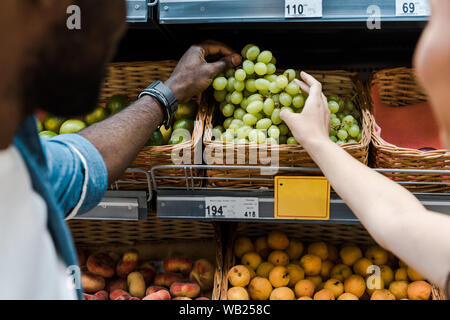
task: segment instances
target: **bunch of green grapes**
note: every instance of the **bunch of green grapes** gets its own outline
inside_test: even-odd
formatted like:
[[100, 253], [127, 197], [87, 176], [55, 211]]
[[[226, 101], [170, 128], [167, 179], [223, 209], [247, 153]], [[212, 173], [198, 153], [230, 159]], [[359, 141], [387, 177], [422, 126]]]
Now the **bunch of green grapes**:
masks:
[[330, 139], [338, 144], [351, 143], [355, 143], [361, 141], [361, 127], [360, 123], [361, 117], [361, 113], [357, 109], [351, 99], [340, 97], [336, 95], [327, 96], [328, 102], [328, 106], [331, 113], [330, 118]]
[[[214, 96], [216, 101], [220, 103], [220, 110], [225, 118], [224, 123], [213, 128], [213, 137], [219, 137], [224, 142], [247, 143], [288, 144], [298, 144], [287, 126], [280, 118], [280, 113], [284, 108], [296, 113], [302, 112], [307, 96], [293, 80], [297, 77], [296, 70], [288, 69], [282, 74], [276, 75], [276, 60], [271, 51], [266, 50], [261, 51], [258, 46], [250, 44], [243, 48], [242, 52], [243, 62], [241, 67], [234, 69], [228, 69], [224, 74], [220, 74], [213, 80]], [[342, 126], [342, 131], [348, 128]], [[338, 117], [342, 112], [335, 115]]]

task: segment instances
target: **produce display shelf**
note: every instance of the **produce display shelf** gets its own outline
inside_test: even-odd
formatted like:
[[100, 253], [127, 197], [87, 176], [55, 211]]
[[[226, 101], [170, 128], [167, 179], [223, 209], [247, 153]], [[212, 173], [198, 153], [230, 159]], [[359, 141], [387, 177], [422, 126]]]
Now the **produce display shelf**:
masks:
[[[380, 0], [376, 1], [370, 0], [322, 0], [322, 17], [312, 18], [285, 18], [285, 0], [188, 0], [159, 0], [158, 11], [160, 24], [217, 23], [260, 22], [365, 22], [378, 12], [372, 11], [375, 5], [380, 14], [381, 21], [427, 21], [429, 17], [416, 14], [405, 16], [396, 16], [396, 0]], [[404, 1], [407, 3], [421, 3], [424, 1]]]
[[[153, 188], [156, 192], [156, 210], [159, 218], [168, 219], [184, 219], [214, 221], [232, 221], [265, 222], [310, 223], [355, 224], [361, 224], [341, 198], [334, 191], [330, 195], [330, 202], [329, 219], [323, 220], [281, 219], [275, 217], [274, 210], [274, 191], [268, 188], [252, 189], [195, 187], [193, 182], [197, 179], [209, 180], [209, 177], [195, 177], [187, 174], [193, 170], [201, 168], [206, 169], [214, 168], [218, 169], [222, 168], [227, 170], [247, 168], [257, 169], [261, 167], [190, 165], [184, 165], [186, 186], [184, 188], [178, 187], [170, 187], [158, 188], [157, 181], [163, 178], [156, 175], [158, 170], [167, 169], [171, 166], [157, 166], [151, 169]], [[258, 210], [257, 216], [239, 217], [232, 215], [207, 215], [205, 208], [207, 199], [223, 197], [230, 201], [237, 201], [241, 199], [257, 198]], [[427, 209], [446, 214], [450, 214], [450, 202], [448, 194], [438, 193], [413, 193]], [[435, 174], [450, 175], [450, 170], [405, 170], [373, 169], [380, 172], [404, 172], [426, 174]], [[315, 168], [291, 168], [286, 167], [277, 169], [285, 174], [290, 172], [295, 173], [318, 173], [319, 169]], [[431, 182], [431, 184], [450, 184], [445, 182]], [[413, 183], [413, 182], [398, 182], [403, 185]], [[273, 179], [272, 175], [266, 179]], [[416, 184], [421, 182], [414, 182]]]

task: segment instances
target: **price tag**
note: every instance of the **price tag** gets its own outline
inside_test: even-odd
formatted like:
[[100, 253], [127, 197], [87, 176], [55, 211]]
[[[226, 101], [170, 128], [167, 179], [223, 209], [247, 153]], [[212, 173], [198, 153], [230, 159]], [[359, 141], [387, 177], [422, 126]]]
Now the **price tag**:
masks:
[[250, 198], [230, 197], [205, 197], [205, 218], [243, 219], [252, 219], [259, 218], [259, 203], [258, 198], [254, 197]]
[[274, 207], [275, 218], [282, 219], [317, 220], [329, 220], [330, 196], [330, 185], [326, 177], [280, 176], [275, 178], [275, 209]]
[[409, 0], [411, 1], [403, 0], [396, 0], [396, 16], [429, 16], [431, 13], [430, 5], [428, 0]]
[[285, 0], [285, 18], [309, 18], [322, 17], [322, 0]]

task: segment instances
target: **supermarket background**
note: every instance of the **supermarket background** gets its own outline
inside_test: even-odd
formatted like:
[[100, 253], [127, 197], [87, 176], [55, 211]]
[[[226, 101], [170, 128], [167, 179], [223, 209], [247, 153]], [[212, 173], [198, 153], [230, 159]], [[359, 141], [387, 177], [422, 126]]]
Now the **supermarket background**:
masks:
[[[93, 277], [93, 288], [84, 285], [88, 299], [104, 298], [104, 293], [96, 294], [106, 289], [108, 297], [117, 288], [142, 298], [141, 288], [131, 289], [124, 279], [137, 269], [145, 279], [145, 297], [152, 293], [147, 288], [155, 285], [170, 288], [172, 283], [188, 277], [201, 288], [175, 288], [172, 296], [196, 298], [223, 299], [246, 296], [240, 288], [245, 287], [251, 298], [269, 299], [276, 286], [292, 290], [277, 290], [278, 296], [285, 299], [313, 296], [323, 289], [331, 290], [335, 300], [345, 292], [369, 300], [374, 291], [360, 289], [355, 283], [370, 276], [363, 271], [370, 262], [380, 265], [383, 283], [379, 289], [389, 289], [390, 294], [379, 296], [384, 299], [421, 297], [438, 300], [445, 297], [435, 286], [420, 287], [408, 296], [408, 285], [424, 280], [391, 254], [378, 247], [346, 205], [332, 191], [328, 199], [328, 214], [323, 217], [310, 217], [301, 211], [293, 218], [275, 210], [275, 204], [286, 201], [286, 195], [275, 193], [275, 175], [261, 175], [260, 167], [265, 165], [263, 159], [249, 167], [247, 150], [245, 165], [190, 164], [173, 166], [171, 154], [181, 148], [194, 159], [196, 151], [208, 146], [238, 152], [238, 145], [211, 140], [211, 130], [225, 120], [211, 88], [189, 106], [184, 106], [174, 130], [187, 129], [192, 136], [173, 143], [152, 140], [140, 153], [127, 172], [111, 187], [98, 207], [80, 219], [69, 222], [81, 258], [83, 272]], [[416, 82], [411, 63], [415, 46], [427, 19], [426, 1], [376, 1], [381, 15], [381, 29], [368, 29], [374, 12], [368, 10], [372, 1], [285, 1], [273, 0], [251, 1], [127, 1], [129, 29], [110, 68], [102, 90], [100, 106], [110, 111], [111, 97], [125, 97], [131, 102], [152, 81], [167, 79], [181, 56], [190, 45], [211, 39], [223, 42], [239, 52], [249, 42], [264, 50], [270, 50], [276, 58], [277, 75], [287, 69], [308, 70], [322, 82], [325, 94], [351, 99], [360, 113], [361, 140], [341, 145], [351, 155], [411, 190], [428, 209], [449, 214], [449, 154], [442, 147], [425, 93]], [[279, 153], [280, 168], [276, 176], [321, 176], [320, 172], [301, 146], [281, 144], [269, 147], [269, 151]], [[267, 278], [272, 286], [268, 296], [256, 297], [247, 285], [256, 275]], [[316, 7], [321, 3], [320, 16], [289, 16], [285, 5], [302, 4]], [[286, 267], [291, 275], [287, 283], [270, 279], [270, 270], [257, 270], [266, 260], [274, 266]], [[238, 284], [230, 279], [228, 271], [241, 264], [249, 266], [249, 281]], [[120, 274], [118, 266], [135, 253], [132, 248], [139, 250], [139, 258], [133, 268]], [[113, 274], [98, 271], [88, 262], [104, 259], [115, 266]], [[211, 213], [212, 205], [227, 204], [220, 212]], [[320, 261], [306, 262], [305, 255], [318, 256]], [[240, 204], [246, 202], [248, 210], [240, 210]], [[45, 115], [40, 115], [45, 131]], [[113, 296], [126, 300], [127, 295]], [[173, 277], [159, 273], [176, 273]], [[162, 137], [171, 138], [172, 132]], [[198, 280], [199, 273], [205, 281]], [[295, 286], [302, 279], [302, 286]]]

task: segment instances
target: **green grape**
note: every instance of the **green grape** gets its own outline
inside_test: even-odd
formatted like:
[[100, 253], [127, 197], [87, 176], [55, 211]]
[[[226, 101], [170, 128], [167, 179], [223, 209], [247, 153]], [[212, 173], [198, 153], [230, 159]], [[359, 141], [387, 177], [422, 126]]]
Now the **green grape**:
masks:
[[290, 82], [285, 89], [286, 93], [287, 93], [292, 96], [294, 96], [300, 93], [300, 89], [298, 85], [294, 82]]
[[342, 120], [343, 124], [345, 125], [352, 126], [354, 124], [354, 120], [356, 120], [352, 117], [354, 116], [348, 115], [346, 115]]
[[335, 135], [331, 135], [333, 136], [330, 136], [330, 140], [336, 143], [338, 140], [336, 136]]
[[224, 90], [227, 85], [227, 79], [224, 77], [218, 77], [214, 79], [213, 84], [213, 88], [218, 91]]
[[234, 133], [232, 131], [228, 131], [228, 130], [226, 131], [222, 134], [221, 139], [224, 142], [233, 142], [234, 138]]
[[305, 104], [305, 100], [303, 96], [300, 94], [295, 96], [294, 96], [292, 100], [292, 103], [295, 108], [303, 108]]
[[276, 139], [279, 138], [281, 131], [277, 126], [273, 125], [271, 125], [268, 130], [268, 135], [272, 138]]
[[256, 74], [262, 76], [266, 74], [267, 72], [267, 68], [266, 64], [262, 63], [263, 62], [259, 62], [255, 64], [254, 69]]
[[249, 143], [248, 139], [244, 138], [242, 139], [235, 139], [234, 142], [237, 143]]
[[267, 74], [270, 75], [275, 74], [276, 70], [276, 66], [274, 64], [270, 63], [268, 63], [267, 66]]
[[244, 115], [242, 121], [243, 119], [244, 124], [248, 126], [252, 126], [255, 125], [258, 120], [256, 116], [250, 113], [248, 113]]
[[249, 60], [245, 60], [243, 63], [243, 70], [247, 73], [245, 74], [250, 75], [254, 74], [254, 64], [253, 62]]
[[229, 92], [231, 92], [235, 90], [234, 87], [234, 83], [235, 85], [236, 80], [233, 75], [232, 77], [228, 78], [226, 90]]
[[278, 144], [278, 140], [277, 142], [276, 138], [275, 138], [270, 137], [266, 139], [266, 144]]
[[238, 91], [234, 91], [231, 96], [231, 101], [233, 104], [238, 105], [242, 102], [243, 98], [243, 97], [242, 93]]
[[259, 91], [262, 96], [267, 98], [267, 97], [271, 96], [271, 94], [269, 90], [261, 90]]
[[360, 141], [362, 137], [362, 133], [360, 132], [357, 137], [356, 140], [359, 142]]
[[336, 114], [339, 111], [340, 107], [338, 103], [336, 101], [332, 100], [328, 102], [328, 107], [330, 111], [332, 114]]
[[349, 135], [354, 138], [358, 137], [359, 133], [360, 133], [360, 129], [358, 125], [356, 124], [355, 124], [351, 126], [348, 131]]
[[246, 77], [246, 72], [242, 69], [237, 69], [234, 76], [237, 81], [244, 81]]
[[281, 123], [282, 121], [280, 117], [280, 115], [281, 109], [277, 108], [275, 108], [272, 113], [271, 118], [273, 124], [277, 125]]
[[280, 95], [276, 94], [272, 96], [272, 98], [274, 102], [276, 107], [279, 107], [280, 103], [279, 100], [279, 96]]
[[348, 135], [348, 132], [346, 130], [342, 129], [340, 129], [337, 134], [337, 136], [340, 140], [344, 140], [347, 139]]
[[287, 69], [283, 74], [288, 80], [289, 82], [294, 80], [296, 76], [296, 74], [295, 70], [291, 69]]
[[241, 108], [245, 110], [246, 110], [246, 108], [248, 104], [248, 100], [249, 99], [245, 98], [241, 101], [240, 106]]
[[249, 103], [246, 109], [247, 112], [252, 114], [256, 114], [260, 112], [263, 108], [264, 105], [263, 102], [259, 101], [255, 101], [250, 103]]
[[264, 115], [260, 113], [256, 113], [255, 115], [257, 119], [257, 121], [258, 121], [264, 118]]
[[250, 103], [256, 101], [261, 101], [262, 103], [263, 99], [263, 98], [261, 94], [254, 94], [248, 97], [248, 103]]
[[245, 56], [248, 60], [255, 61], [260, 53], [260, 49], [256, 46], [251, 46], [247, 51]]
[[225, 77], [228, 78], [233, 77], [235, 73], [235, 70], [232, 68], [228, 69], [227, 69], [225, 73]]
[[276, 58], [273, 56], [270, 62], [272, 64], [276, 65]]
[[255, 129], [252, 129], [249, 133], [248, 135], [249, 139], [250, 142], [255, 143], [262, 143], [266, 142], [266, 135], [263, 131]]
[[236, 108], [233, 115], [235, 119], [237, 119], [242, 120], [244, 115], [246, 114], [246, 111], [242, 108]]
[[221, 90], [223, 91], [215, 91], [214, 93], [214, 97], [217, 102], [222, 102], [224, 101], [227, 94], [227, 91], [225, 90]]
[[263, 111], [267, 116], [271, 116], [271, 115], [274, 109], [275, 105], [275, 104], [272, 98], [267, 98], [264, 102]]
[[281, 75], [277, 77], [276, 82], [277, 85], [280, 90], [281, 88], [281, 90], [285, 88], [288, 84], [289, 83], [287, 77], [283, 75]]
[[270, 82], [268, 80], [264, 79], [257, 79], [255, 83], [257, 90], [264, 91], [269, 89]]
[[280, 94], [280, 101], [281, 105], [286, 106], [284, 107], [289, 107], [292, 103], [292, 97], [288, 94], [284, 92]]
[[243, 91], [245, 88], [245, 83], [242, 81], [235, 80], [234, 85], [234, 89], [237, 91]]
[[235, 106], [231, 104], [227, 104], [222, 108], [222, 112], [225, 117], [231, 117], [233, 115], [235, 107], [233, 107]]
[[298, 108], [295, 112], [296, 113], [301, 113], [303, 110], [303, 106], [302, 108]]
[[236, 129], [236, 130], [244, 126], [244, 122], [242, 120], [238, 119], [233, 119], [230, 124], [229, 129]]
[[[268, 74], [264, 76], [264, 80], [265, 79], [271, 82], [272, 82], [276, 81], [277, 75], [273, 74], [270, 75]], [[269, 88], [270, 90], [270, 87]]]
[[279, 140], [279, 144], [286, 144], [287, 142], [288, 137], [284, 135], [280, 135]]
[[248, 49], [254, 46], [254, 44], [247, 44], [241, 51], [241, 53], [242, 57], [246, 57], [246, 56]]
[[329, 136], [335, 136], [337, 134], [337, 130], [331, 127], [330, 126], [329, 132]]
[[347, 142], [344, 140], [338, 140], [337, 143], [339, 145], [345, 144]]
[[271, 120], [267, 118], [264, 118], [260, 120], [256, 123], [256, 129], [262, 130], [266, 130], [269, 129], [272, 124]]
[[284, 107], [286, 106], [282, 107], [280, 112], [281, 114], [281, 111], [286, 110], [290, 111], [290, 112], [294, 113], [293, 109], [290, 107]]
[[238, 128], [236, 132], [238, 140], [239, 139], [243, 139], [247, 138], [249, 133], [252, 129], [253, 128], [247, 125], [243, 125], [242, 127]]
[[298, 143], [294, 137], [289, 137], [286, 142], [287, 142], [288, 145], [298, 145]]
[[330, 118], [330, 124], [332, 128], [337, 129], [340, 127], [341, 123], [340, 119], [336, 117], [337, 118]]
[[257, 91], [255, 83], [256, 81], [253, 79], [248, 79], [246, 82], [245, 87], [246, 85], [246, 90], [248, 90], [250, 92], [255, 92]]
[[225, 130], [224, 127], [220, 125], [218, 125], [213, 128], [217, 130], [219, 130], [222, 134]]
[[338, 102], [340, 100], [339, 96], [332, 94], [334, 95], [331, 95], [327, 96], [327, 100], [329, 101], [333, 101]]
[[223, 125], [224, 129], [228, 129], [230, 124], [232, 123], [230, 122], [234, 119], [231, 117], [226, 119], [225, 119], [223, 123]]
[[271, 52], [267, 50], [263, 50], [259, 55], [257, 59], [258, 62], [263, 62], [261, 63], [267, 64], [271, 61], [273, 56]]
[[358, 142], [354, 139], [350, 139], [346, 141], [348, 142], [346, 143], [356, 143]]
[[345, 110], [347, 110], [351, 112], [354, 110], [356, 110], [356, 108], [354, 104], [351, 100], [345, 100], [344, 105]]
[[269, 88], [270, 92], [274, 94], [276, 94], [280, 92], [281, 90], [278, 86], [276, 82], [277, 81], [274, 81], [270, 83]]
[[227, 93], [227, 94], [225, 98], [225, 102], [227, 103], [231, 103], [231, 92]]
[[330, 119], [337, 118], [337, 115], [332, 113], [330, 115]]
[[280, 131], [280, 135], [288, 135], [289, 131], [289, 129], [286, 124], [282, 123], [283, 124], [279, 124], [278, 127]]

